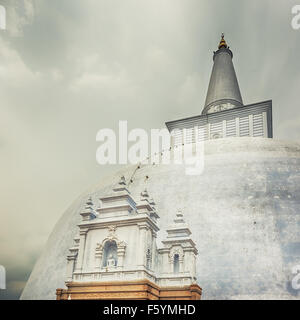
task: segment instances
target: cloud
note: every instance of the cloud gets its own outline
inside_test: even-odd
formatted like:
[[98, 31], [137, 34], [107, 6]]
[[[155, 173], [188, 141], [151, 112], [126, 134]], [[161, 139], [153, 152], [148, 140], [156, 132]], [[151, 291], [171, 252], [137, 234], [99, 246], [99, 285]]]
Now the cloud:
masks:
[[273, 110], [275, 138], [300, 140], [300, 112], [298, 95], [300, 80], [298, 69], [300, 48], [299, 33], [291, 28], [291, 8], [294, 3], [290, 0], [278, 2], [267, 0], [239, 1], [157, 0], [146, 1], [134, 0], [96, 0], [47, 0], [32, 1], [7, 0], [1, 2], [7, 7], [7, 30], [0, 33], [0, 99], [0, 172], [1, 176], [0, 231], [0, 264], [7, 266], [11, 291], [15, 298], [26, 279], [53, 226], [67, 207], [84, 189], [115, 169], [98, 167], [95, 160], [96, 145], [95, 136], [99, 129], [106, 127], [115, 128], [119, 119], [128, 119], [130, 128], [162, 128], [165, 121], [201, 114], [212, 66], [212, 55], [223, 31], [233, 53], [236, 70], [245, 104], [273, 98]]
[[201, 79], [202, 80], [200, 76], [196, 72], [186, 76], [182, 84], [179, 89], [177, 94], [178, 96], [178, 103], [183, 107], [188, 105], [193, 106], [197, 105], [198, 108], [200, 102], [199, 99], [199, 88], [203, 87], [204, 89], [205, 85], [202, 83]]
[[7, 31], [11, 36], [15, 37], [19, 37], [23, 35], [23, 31], [24, 27], [33, 23], [35, 15], [35, 9], [34, 4], [32, 0], [4, 0], [3, 3], [6, 9], [7, 15]]

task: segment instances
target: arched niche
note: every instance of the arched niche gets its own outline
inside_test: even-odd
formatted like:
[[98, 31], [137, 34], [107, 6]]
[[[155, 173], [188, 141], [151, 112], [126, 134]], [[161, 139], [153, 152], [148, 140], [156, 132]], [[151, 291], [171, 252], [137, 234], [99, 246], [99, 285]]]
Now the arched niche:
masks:
[[108, 240], [104, 243], [103, 250], [102, 267], [113, 267], [118, 265], [118, 263], [117, 244], [115, 240]]
[[99, 271], [103, 268], [112, 267], [123, 267], [126, 248], [126, 242], [119, 240], [115, 233], [116, 227], [113, 226], [109, 228], [109, 233], [107, 237], [100, 243], [96, 244], [95, 255], [95, 269]]
[[169, 255], [170, 271], [173, 273], [178, 273], [183, 272], [183, 268], [184, 256], [183, 248], [180, 246], [173, 246], [170, 250]]
[[174, 253], [173, 264], [173, 270], [174, 274], [178, 274], [180, 269], [180, 266], [179, 255], [177, 252], [175, 255]]

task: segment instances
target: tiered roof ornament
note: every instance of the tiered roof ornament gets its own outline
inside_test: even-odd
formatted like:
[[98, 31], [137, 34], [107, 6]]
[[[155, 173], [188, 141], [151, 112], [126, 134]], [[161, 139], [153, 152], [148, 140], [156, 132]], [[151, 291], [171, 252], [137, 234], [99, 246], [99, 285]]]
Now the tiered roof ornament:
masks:
[[125, 193], [130, 194], [126, 180], [124, 176], [121, 176], [119, 180], [115, 186], [114, 185], [113, 191], [116, 192], [121, 192]]
[[152, 197], [151, 199], [146, 188], [145, 190], [141, 192], [141, 199], [139, 204], [137, 205], [138, 213], [146, 213], [156, 222], [159, 217], [159, 216], [156, 211], [155, 207], [155, 203]]
[[80, 215], [82, 216], [82, 220], [85, 221], [89, 221], [87, 220], [93, 219], [97, 216], [94, 210], [94, 204], [91, 197], [90, 196], [86, 202], [85, 208], [81, 211]]
[[182, 214], [181, 210], [178, 210], [177, 214], [176, 212], [176, 216], [173, 221], [173, 224], [166, 230], [168, 235], [167, 234], [167, 239], [190, 238], [189, 237], [191, 234], [191, 232], [188, 225], [183, 218], [183, 214]]

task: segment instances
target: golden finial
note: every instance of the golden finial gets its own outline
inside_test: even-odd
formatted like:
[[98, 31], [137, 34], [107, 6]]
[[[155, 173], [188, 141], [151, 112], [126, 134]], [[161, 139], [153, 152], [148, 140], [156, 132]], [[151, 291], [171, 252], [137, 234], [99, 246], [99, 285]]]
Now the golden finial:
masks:
[[225, 48], [227, 48], [228, 47], [226, 42], [224, 38], [224, 33], [222, 33], [221, 36], [221, 40], [218, 47], [220, 49], [224, 47]]

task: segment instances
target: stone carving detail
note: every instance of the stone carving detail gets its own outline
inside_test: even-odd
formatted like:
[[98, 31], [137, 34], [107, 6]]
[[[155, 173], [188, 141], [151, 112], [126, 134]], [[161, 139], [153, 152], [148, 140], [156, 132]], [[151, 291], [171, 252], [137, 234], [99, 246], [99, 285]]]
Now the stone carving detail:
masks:
[[110, 267], [114, 267], [116, 266], [116, 262], [115, 259], [114, 259], [112, 254], [111, 253], [107, 260], [107, 266]]
[[222, 111], [232, 109], [236, 107], [236, 106], [230, 103], [225, 103], [227, 104], [223, 103], [225, 104], [221, 104], [213, 106], [212, 106], [207, 110], [207, 114], [209, 114]]
[[179, 261], [183, 261], [184, 255], [184, 253], [182, 248], [181, 246], [179, 247], [172, 247], [171, 251], [170, 249], [169, 258], [169, 262], [172, 263], [174, 262], [174, 256], [177, 254], [179, 257]]
[[[100, 206], [94, 219], [90, 219], [90, 210], [80, 213], [84, 218], [79, 225], [79, 237], [74, 238], [75, 242], [68, 257], [67, 283], [78, 282], [84, 283], [91, 282], [98, 282], [146, 279], [164, 287], [188, 285], [194, 282], [194, 268], [197, 251], [194, 244], [189, 237], [191, 233], [183, 218], [183, 214], [179, 211], [167, 231], [167, 237], [162, 241], [163, 247], [158, 250], [156, 242], [158, 229], [157, 222], [159, 216], [156, 212], [153, 199], [149, 195], [146, 189], [142, 192], [140, 201], [136, 202], [125, 186], [123, 177], [116, 188], [112, 192], [100, 198]], [[136, 210], [136, 216], [132, 217], [131, 210]], [[184, 260], [189, 261], [186, 265]], [[185, 260], [183, 258], [185, 252]]]
[[152, 253], [150, 248], [148, 248], [146, 254], [146, 267], [149, 269], [151, 269]]
[[211, 135], [211, 139], [219, 139], [223, 137], [221, 133], [215, 133]]
[[110, 236], [112, 237], [115, 236], [116, 226], [113, 225], [108, 227], [109, 235]]
[[122, 267], [123, 265], [124, 258], [126, 249], [126, 242], [124, 241], [119, 240], [115, 232], [116, 232], [116, 226], [113, 225], [108, 227], [108, 235], [101, 243], [97, 243], [95, 251], [96, 265], [97, 267], [101, 266], [103, 257], [105, 244], [108, 242], [115, 242], [117, 247], [117, 256], [118, 260], [116, 264], [116, 260], [112, 257], [108, 257], [107, 262], [107, 266], [117, 266]]

